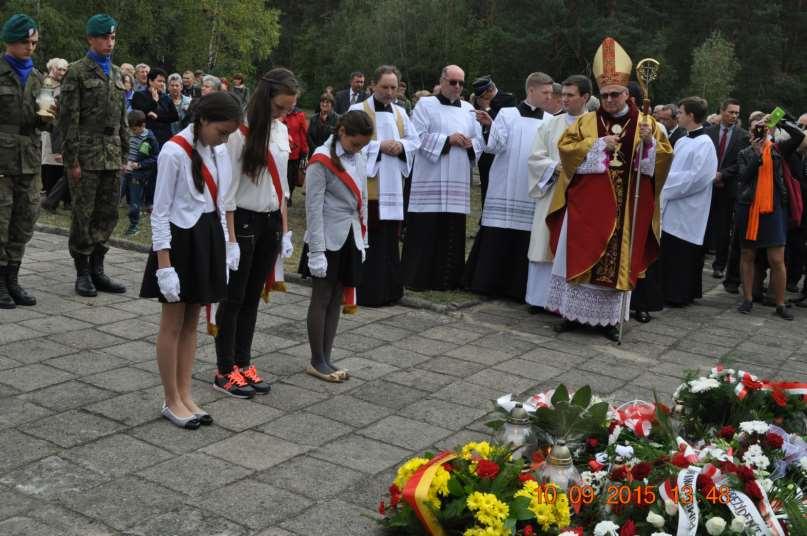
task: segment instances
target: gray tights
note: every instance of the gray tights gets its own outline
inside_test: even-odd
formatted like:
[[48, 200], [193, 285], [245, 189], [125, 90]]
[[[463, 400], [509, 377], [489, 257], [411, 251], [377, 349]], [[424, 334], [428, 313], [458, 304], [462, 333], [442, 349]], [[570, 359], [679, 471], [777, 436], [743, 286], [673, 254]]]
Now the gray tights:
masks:
[[331, 354], [341, 312], [343, 285], [337, 281], [329, 281], [323, 278], [313, 277], [312, 293], [307, 316], [307, 326], [309, 343], [311, 351], [311, 365], [321, 373], [328, 374], [336, 370], [331, 361]]

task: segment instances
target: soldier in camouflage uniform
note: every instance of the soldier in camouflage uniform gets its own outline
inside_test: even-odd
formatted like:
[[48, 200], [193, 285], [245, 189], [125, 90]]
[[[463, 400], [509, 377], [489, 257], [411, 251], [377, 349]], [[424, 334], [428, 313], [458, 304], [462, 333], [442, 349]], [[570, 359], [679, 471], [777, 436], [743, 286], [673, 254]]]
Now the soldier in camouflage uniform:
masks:
[[16, 14], [3, 24], [2, 37], [5, 44], [5, 54], [0, 60], [0, 308], [9, 309], [21, 305], [36, 305], [36, 299], [18, 284], [18, 274], [25, 246], [32, 236], [34, 224], [38, 215], [39, 195], [41, 183], [41, 132], [37, 129], [45, 129], [45, 119], [37, 115], [36, 98], [42, 86], [43, 77], [33, 66], [31, 58], [38, 42], [38, 27], [34, 20], [24, 14]]
[[58, 127], [63, 136], [62, 152], [64, 165], [69, 179], [72, 202], [72, 220], [69, 241], [70, 252], [74, 259], [77, 275], [75, 290], [80, 296], [95, 297], [99, 292], [125, 293], [125, 287], [104, 274], [104, 257], [109, 248], [105, 244], [117, 224], [120, 174], [128, 152], [128, 133], [124, 95], [125, 90], [119, 68], [110, 62], [115, 43], [117, 22], [107, 14], [98, 14], [88, 19], [86, 33], [90, 47], [86, 56], [70, 65], [61, 87]]

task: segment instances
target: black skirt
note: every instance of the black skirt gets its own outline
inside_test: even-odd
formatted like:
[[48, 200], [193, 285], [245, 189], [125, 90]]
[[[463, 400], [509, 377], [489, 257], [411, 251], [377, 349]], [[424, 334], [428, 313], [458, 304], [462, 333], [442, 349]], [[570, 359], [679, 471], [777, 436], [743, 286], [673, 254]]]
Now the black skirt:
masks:
[[465, 288], [471, 291], [492, 296], [508, 298], [523, 304], [526, 294], [529, 262], [528, 253], [530, 238], [530, 231], [481, 226], [479, 229], [467, 261], [463, 280]]
[[[216, 303], [224, 299], [227, 293], [226, 274], [226, 257], [225, 238], [218, 212], [203, 213], [194, 226], [188, 229], [183, 229], [171, 223], [171, 248], [170, 253], [171, 263], [178, 275], [180, 283], [180, 302], [192, 304], [203, 304]], [[157, 253], [152, 251], [147, 261], [140, 292], [140, 298], [158, 298], [160, 302], [167, 303], [159, 288], [156, 273], [158, 268]]]
[[748, 216], [751, 205], [737, 204], [735, 214], [736, 227], [735, 231], [739, 236], [743, 248], [764, 248], [785, 246], [787, 241], [788, 219], [788, 210], [781, 202], [781, 197], [778, 190], [774, 187], [774, 212], [770, 214], [760, 214], [757, 239], [753, 241], [745, 239], [748, 221]]
[[379, 220], [378, 201], [368, 201], [368, 229], [369, 247], [366, 251], [366, 259], [362, 266], [362, 283], [357, 289], [357, 303], [361, 306], [383, 306], [400, 300], [403, 295], [403, 285], [400, 260], [400, 245], [399, 240], [401, 222], [392, 220]]
[[[340, 250], [336, 251], [325, 250], [325, 254], [328, 265], [325, 280], [341, 283], [345, 287], [357, 287], [361, 284], [362, 264], [361, 252], [355, 245], [352, 228]], [[307, 242], [303, 249], [298, 269], [301, 276], [305, 278], [313, 277], [308, 267], [309, 248]]]

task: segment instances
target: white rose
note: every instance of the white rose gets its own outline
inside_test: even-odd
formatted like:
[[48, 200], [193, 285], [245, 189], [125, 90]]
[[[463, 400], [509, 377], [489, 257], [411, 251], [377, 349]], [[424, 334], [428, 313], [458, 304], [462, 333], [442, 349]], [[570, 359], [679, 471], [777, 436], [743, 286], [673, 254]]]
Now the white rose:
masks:
[[773, 487], [774, 483], [771, 479], [767, 478], [763, 478], [758, 480], [759, 485], [763, 488], [766, 493], [770, 493]]
[[665, 500], [665, 511], [667, 515], [672, 516], [677, 515], [678, 511], [678, 505], [670, 499], [666, 499], [668, 500]]
[[594, 536], [616, 536], [619, 525], [611, 521], [601, 521], [595, 526], [594, 531]]
[[659, 529], [664, 527], [665, 523], [664, 517], [656, 513], [651, 510], [648, 513], [646, 520], [648, 523]]
[[690, 381], [689, 383], [692, 393], [699, 393], [718, 388], [720, 387], [720, 383], [718, 380], [711, 378], [706, 378], [702, 377], [695, 380]]
[[713, 517], [706, 521], [706, 528], [709, 535], [713, 536], [717, 536], [723, 533], [726, 527], [726, 521], [719, 517]]
[[747, 525], [746, 520], [740, 517], [734, 517], [731, 523], [730, 527], [732, 531], [740, 533], [744, 531]]
[[621, 457], [625, 459], [631, 459], [634, 455], [634, 449], [630, 446], [617, 445], [615, 449], [616, 454]]

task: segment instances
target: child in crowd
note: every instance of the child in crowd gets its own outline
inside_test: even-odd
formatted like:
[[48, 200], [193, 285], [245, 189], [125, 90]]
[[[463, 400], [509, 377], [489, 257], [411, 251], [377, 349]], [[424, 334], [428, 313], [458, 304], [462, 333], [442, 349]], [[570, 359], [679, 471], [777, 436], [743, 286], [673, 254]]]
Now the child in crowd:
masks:
[[222, 200], [229, 187], [232, 175], [230, 158], [224, 145], [230, 134], [237, 129], [242, 119], [241, 103], [231, 94], [216, 91], [199, 99], [193, 123], [171, 138], [163, 147], [159, 155], [154, 207], [151, 217], [153, 248], [145, 270], [140, 296], [146, 298], [158, 298], [163, 305], [157, 342], [157, 359], [165, 397], [161, 414], [176, 426], [193, 430], [214, 420], [194, 402], [191, 395], [191, 374], [197, 346], [197, 330], [201, 305], [216, 303], [226, 297], [227, 268], [237, 269], [240, 253], [233, 229], [228, 228]]
[[125, 233], [126, 236], [133, 236], [139, 232], [140, 211], [142, 205], [145, 185], [156, 172], [157, 158], [159, 151], [159, 144], [153, 133], [146, 128], [146, 116], [141, 110], [133, 110], [128, 113], [128, 121], [130, 130], [129, 147], [126, 164], [124, 170], [124, 184], [129, 210], [129, 227]]
[[367, 243], [366, 229], [367, 221], [367, 158], [361, 151], [370, 141], [373, 131], [372, 121], [364, 111], [349, 111], [338, 119], [333, 135], [315, 151], [309, 162], [306, 183], [306, 212], [307, 228], [303, 253], [300, 264], [300, 272], [305, 277], [311, 276], [313, 280], [311, 298], [307, 318], [307, 325], [311, 357], [306, 373], [324, 381], [338, 383], [348, 378], [347, 372], [336, 367], [331, 360], [333, 344], [337, 330], [344, 290], [359, 284]]

